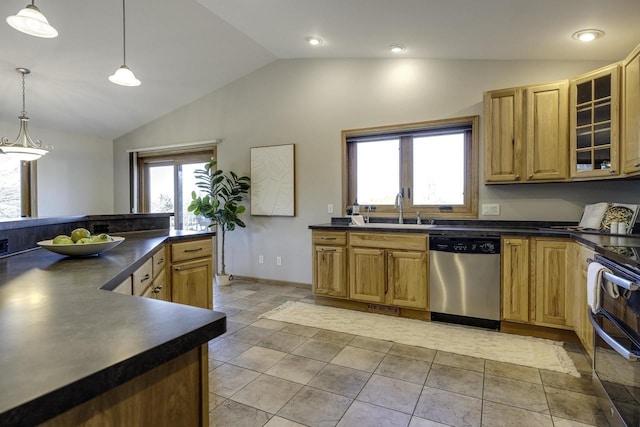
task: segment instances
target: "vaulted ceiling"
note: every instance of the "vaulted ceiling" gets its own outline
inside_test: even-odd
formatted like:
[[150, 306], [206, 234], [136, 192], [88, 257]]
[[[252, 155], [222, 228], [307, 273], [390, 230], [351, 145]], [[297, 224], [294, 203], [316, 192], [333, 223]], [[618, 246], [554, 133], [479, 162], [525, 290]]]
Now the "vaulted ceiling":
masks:
[[[615, 61], [623, 58], [640, 40], [640, 1], [634, 0], [337, 0], [128, 0], [126, 4], [127, 64], [142, 82], [141, 86], [132, 88], [113, 85], [107, 78], [123, 63], [122, 38], [122, 3], [118, 0], [87, 1], [83, 0], [40, 0], [35, 3], [61, 35], [54, 39], [40, 39], [17, 32], [4, 22], [4, 18], [15, 14], [29, 2], [25, 0], [3, 0], [0, 7], [0, 122], [16, 122], [16, 129], [0, 130], [0, 134], [17, 131], [17, 117], [21, 108], [21, 81], [15, 67], [26, 67], [32, 70], [26, 81], [27, 111], [34, 125], [113, 139], [203, 96], [277, 59], [290, 58], [414, 58], [500, 60], [592, 60]], [[605, 31], [604, 37], [588, 44], [572, 40], [571, 34], [587, 27]], [[309, 46], [304, 39], [313, 35], [321, 37], [325, 43], [315, 47]], [[407, 50], [398, 56], [389, 51], [390, 44], [403, 44]]]

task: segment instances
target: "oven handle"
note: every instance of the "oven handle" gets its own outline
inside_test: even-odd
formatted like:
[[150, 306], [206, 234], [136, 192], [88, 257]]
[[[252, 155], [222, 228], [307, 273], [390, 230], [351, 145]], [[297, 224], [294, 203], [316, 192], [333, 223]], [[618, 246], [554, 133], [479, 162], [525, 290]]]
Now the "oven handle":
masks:
[[603, 278], [613, 283], [630, 291], [637, 291], [640, 287], [638, 284], [628, 280], [622, 278], [606, 271], [603, 274]]
[[596, 333], [610, 346], [619, 354], [626, 359], [634, 362], [638, 360], [637, 355], [631, 352], [613, 338], [600, 326], [596, 320], [593, 312], [588, 308], [589, 318], [594, 328]]

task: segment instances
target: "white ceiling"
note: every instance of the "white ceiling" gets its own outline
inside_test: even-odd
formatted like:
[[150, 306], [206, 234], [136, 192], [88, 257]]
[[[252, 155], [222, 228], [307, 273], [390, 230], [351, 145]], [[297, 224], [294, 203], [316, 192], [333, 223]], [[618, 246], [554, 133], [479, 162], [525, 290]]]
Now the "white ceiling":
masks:
[[[20, 75], [13, 70], [17, 67], [29, 67], [33, 73], [27, 77], [27, 108], [33, 127], [37, 126], [113, 139], [141, 126], [279, 58], [413, 58], [527, 60], [620, 60], [640, 41], [640, 0], [256, 0], [128, 0], [127, 5], [127, 64], [143, 84], [134, 88], [116, 86], [106, 79], [122, 64], [122, 3], [118, 0], [88, 1], [84, 0], [36, 1], [37, 5], [61, 35], [55, 39], [40, 39], [17, 32], [4, 22], [5, 17], [17, 13], [29, 0], [3, 0], [0, 6], [0, 122], [15, 122], [15, 129], [0, 129], [0, 136], [14, 137], [18, 126], [17, 116], [21, 110]], [[573, 32], [585, 28], [599, 28], [607, 34], [589, 45], [570, 38]], [[305, 43], [305, 36], [316, 35], [324, 39], [323, 45], [314, 48]], [[402, 55], [391, 55], [387, 46], [397, 43], [408, 48]]]

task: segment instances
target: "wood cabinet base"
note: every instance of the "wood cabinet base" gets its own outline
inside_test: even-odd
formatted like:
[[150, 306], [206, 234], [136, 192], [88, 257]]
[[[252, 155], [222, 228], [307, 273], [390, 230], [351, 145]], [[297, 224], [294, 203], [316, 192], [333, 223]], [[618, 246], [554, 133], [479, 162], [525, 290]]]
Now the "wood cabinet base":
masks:
[[173, 426], [208, 426], [208, 368], [207, 345], [205, 344], [151, 370], [92, 399], [44, 423], [43, 426], [158, 426], [162, 425]]
[[[330, 298], [315, 295], [315, 300], [316, 304], [320, 305], [356, 310], [366, 312], [372, 312], [378, 314], [386, 314], [382, 310], [370, 310], [370, 304], [356, 301]], [[422, 320], [430, 320], [430, 312], [422, 310], [415, 310], [403, 308], [389, 307], [390, 310], [397, 311], [400, 317], [410, 318]], [[387, 307], [379, 304], [377, 304], [378, 306]], [[395, 314], [388, 314], [397, 317]]]
[[510, 333], [513, 334], [548, 339], [557, 341], [574, 342], [578, 343], [580, 342], [576, 334], [571, 330], [558, 329], [551, 327], [547, 327], [513, 322], [501, 321], [500, 332]]

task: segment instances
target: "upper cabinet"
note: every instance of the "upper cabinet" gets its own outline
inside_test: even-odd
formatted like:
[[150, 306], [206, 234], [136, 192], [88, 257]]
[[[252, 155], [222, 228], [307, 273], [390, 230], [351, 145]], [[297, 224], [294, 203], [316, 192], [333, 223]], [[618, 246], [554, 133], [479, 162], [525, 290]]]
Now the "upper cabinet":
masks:
[[567, 179], [568, 148], [568, 82], [562, 81], [542, 85], [498, 90], [485, 93], [484, 98], [485, 130], [484, 138], [485, 144], [485, 182], [490, 183], [529, 182], [542, 181], [563, 181]]
[[619, 174], [619, 159], [618, 155], [619, 139], [619, 110], [620, 100], [619, 65], [615, 64], [579, 77], [572, 80], [570, 92], [571, 100], [570, 124], [571, 132], [570, 142], [571, 170], [570, 175], [572, 179], [595, 177], [605, 177]]
[[622, 62], [623, 87], [622, 106], [623, 172], [626, 174], [635, 174], [640, 172], [640, 45]]

